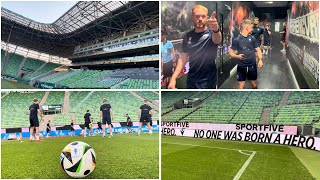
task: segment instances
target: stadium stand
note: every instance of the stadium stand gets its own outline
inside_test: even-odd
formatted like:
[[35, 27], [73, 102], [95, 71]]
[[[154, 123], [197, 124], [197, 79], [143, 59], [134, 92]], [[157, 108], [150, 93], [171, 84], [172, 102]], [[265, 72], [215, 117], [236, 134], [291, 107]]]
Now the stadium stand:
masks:
[[[46, 115], [52, 117], [52, 125], [69, 125], [74, 116], [77, 124], [83, 124], [83, 117], [86, 111], [89, 109], [95, 123], [100, 120], [100, 107], [102, 103], [102, 99], [106, 98], [112, 107], [115, 118], [113, 122], [125, 122], [126, 120], [125, 114], [129, 114], [134, 121], [138, 120], [137, 114], [140, 106], [143, 104], [143, 101], [129, 92], [123, 91], [114, 92], [88, 91], [69, 91], [69, 106], [65, 112]], [[38, 98], [40, 103], [46, 92], [11, 92], [2, 99], [1, 103], [2, 107], [1, 116], [2, 128], [29, 127], [29, 120], [28, 109], [32, 102], [33, 98]], [[64, 107], [65, 97], [65, 91], [50, 91], [47, 96], [43, 105], [53, 105], [62, 104]], [[159, 114], [157, 108], [153, 112], [154, 120], [158, 120]], [[149, 97], [153, 97], [158, 100], [158, 98], [149, 93], [142, 93], [142, 94]]]
[[[102, 88], [125, 89], [158, 89], [159, 85], [159, 3], [150, 1], [125, 1], [121, 2], [113, 1], [105, 1], [87, 2], [79, 1], [52, 24], [45, 24], [37, 22], [4, 8], [1, 9], [2, 35], [1, 59], [5, 59], [9, 58], [8, 61], [2, 61], [1, 66], [5, 68], [0, 74], [13, 83], [16, 82], [22, 82], [36, 88]], [[5, 57], [5, 51], [10, 52], [8, 57]], [[23, 34], [18, 29], [23, 26]], [[115, 21], [121, 19], [121, 25]], [[83, 14], [88, 14], [88, 17], [84, 17]], [[93, 13], [88, 9], [94, 9]], [[114, 13], [114, 17], [109, 15]]]
[[19, 92], [11, 92], [1, 100], [1, 125], [3, 128], [24, 127], [30, 127], [28, 111], [29, 107], [32, 103], [33, 98], [37, 98], [40, 102], [45, 93], [46, 92], [29, 92], [25, 93]]
[[60, 66], [61, 66], [61, 65], [49, 62], [47, 63], [40, 69], [38, 69], [32, 73], [29, 74], [25, 76], [25, 79], [30, 80], [33, 78], [37, 77], [43, 74], [45, 74], [51, 71]]
[[147, 91], [136, 91], [138, 92], [134, 92], [139, 95], [145, 99], [150, 100], [148, 101], [153, 100], [159, 100], [159, 95], [153, 92]]
[[[83, 116], [88, 108], [95, 122], [99, 121], [100, 111], [100, 107], [102, 103], [102, 98], [106, 98], [111, 105], [115, 117], [114, 122], [122, 122], [126, 121], [125, 114], [129, 114], [133, 120], [137, 120], [137, 113], [140, 106], [143, 102], [128, 92], [102, 92], [97, 91], [93, 92], [72, 92], [70, 96], [70, 112], [75, 113], [77, 118], [77, 122], [83, 122]], [[158, 113], [154, 110], [154, 117], [158, 117]]]
[[[77, 124], [83, 124], [83, 116], [88, 109], [92, 115], [94, 122], [100, 121], [100, 107], [103, 98], [106, 98], [112, 107], [115, 118], [113, 122], [125, 122], [126, 120], [125, 114], [129, 114], [133, 120], [137, 121], [137, 114], [139, 107], [143, 104], [142, 100], [134, 96], [129, 92], [120, 91], [118, 92], [85, 91], [70, 91], [69, 100], [69, 112], [64, 112], [61, 114], [53, 114], [53, 125], [63, 125], [70, 124], [73, 115], [75, 115]], [[28, 109], [32, 102], [33, 98], [39, 98], [39, 103], [46, 92], [29, 92], [25, 93], [17, 92], [11, 92], [3, 98], [1, 103], [2, 107], [1, 116], [2, 127], [6, 128], [23, 127], [28, 127], [29, 125]], [[64, 104], [64, 100], [65, 92], [61, 91], [50, 91], [43, 105]], [[153, 117], [159, 117], [158, 109], [153, 110]], [[154, 96], [150, 94], [154, 92], [149, 92], [143, 95]], [[154, 120], [158, 120], [158, 118], [154, 118]], [[16, 110], [13, 113], [12, 109]]]
[[162, 91], [162, 98], [161, 102], [162, 106], [162, 115], [167, 113], [173, 110], [173, 107], [174, 103], [185, 98], [189, 97], [194, 94], [196, 94], [196, 92], [186, 92], [180, 91], [179, 93], [173, 92], [168, 92], [164, 91], [163, 93]]
[[212, 96], [207, 99], [201, 104], [199, 109], [194, 112], [182, 120], [184, 120], [192, 122], [195, 121], [203, 122], [207, 122], [226, 123], [231, 121], [233, 117], [234, 117], [250, 94], [250, 92], [240, 92], [232, 94], [229, 92], [219, 92]]
[[278, 105], [282, 95], [282, 92], [251, 92], [248, 98], [233, 118], [232, 121], [234, 123], [259, 123], [262, 112], [264, 107], [273, 107], [277, 105]]
[[1, 69], [3, 69], [4, 62], [5, 58], [5, 52], [2, 48], [1, 51]]
[[64, 102], [64, 96], [65, 92], [61, 91], [50, 91], [45, 103], [43, 103], [48, 105], [57, 104], [63, 104]]
[[44, 63], [46, 62], [35, 59], [31, 58], [27, 57], [29, 58], [26, 58], [26, 60], [23, 66], [23, 68], [30, 71], [34, 71], [38, 69], [38, 68], [42, 66], [43, 62]]
[[320, 101], [320, 93], [316, 91], [310, 91], [307, 93], [306, 93], [303, 91], [294, 91], [292, 92], [291, 92], [289, 97], [288, 100], [288, 104], [297, 104], [314, 103], [319, 103]]
[[320, 119], [320, 104], [309, 104], [311, 105], [306, 104], [302, 104], [300, 105], [293, 105], [283, 106], [276, 110], [277, 111], [273, 113], [274, 118], [273, 121], [275, 124], [280, 124], [301, 125], [305, 125], [303, 124], [310, 125], [314, 123], [312, 122], [318, 122]]
[[19, 72], [18, 69], [23, 60], [24, 57], [20, 55], [12, 53], [10, 53], [9, 56], [8, 62], [4, 69], [4, 73], [3, 74], [7, 76], [13, 77], [17, 77]]

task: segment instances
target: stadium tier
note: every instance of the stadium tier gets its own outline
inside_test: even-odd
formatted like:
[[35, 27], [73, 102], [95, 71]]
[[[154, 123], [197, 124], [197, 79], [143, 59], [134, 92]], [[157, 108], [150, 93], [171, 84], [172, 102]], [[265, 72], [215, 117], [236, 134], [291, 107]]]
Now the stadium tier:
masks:
[[[8, 60], [6, 64], [5, 61], [5, 51], [1, 49], [1, 65], [4, 70], [2, 71], [2, 75], [13, 77], [17, 78], [21, 71], [22, 72], [26, 73], [25, 79], [28, 80], [46, 73], [62, 65], [60, 65], [52, 63], [47, 63], [43, 61], [36, 59], [27, 57], [27, 58], [21, 55], [13, 53], [9, 53], [8, 56]], [[5, 66], [3, 65], [8, 64]]]
[[187, 98], [193, 95], [194, 94], [196, 94], [196, 92], [177, 92], [179, 93], [173, 92], [168, 92], [164, 91], [163, 93], [162, 91], [162, 99], [163, 99], [161, 103], [162, 103], [162, 107], [170, 107], [174, 105], [174, 103], [185, 98]]
[[32, 80], [31, 79], [47, 73], [55, 69], [56, 67], [57, 69], [60, 65], [61, 67], [61, 65], [53, 63], [47, 62], [49, 63], [47, 63], [38, 69], [33, 72], [34, 73], [27, 74], [24, 78], [28, 80]]
[[[59, 86], [67, 88], [97, 88], [128, 89], [157, 89], [159, 85], [158, 72], [156, 68], [130, 68], [132, 69], [127, 69], [105, 70], [71, 70], [59, 72], [55, 72], [43, 77], [42, 77], [37, 80], [41, 83], [49, 83]], [[144, 79], [148, 77], [150, 79]]]
[[[50, 91], [46, 96], [44, 96], [46, 92], [29, 92], [25, 93], [15, 92], [11, 92], [3, 98], [1, 103], [2, 107], [1, 116], [2, 128], [29, 127], [29, 120], [28, 109], [32, 102], [33, 98], [38, 98], [40, 103], [44, 97], [46, 97], [43, 101], [43, 105], [55, 105], [62, 104], [62, 113], [47, 115], [43, 118], [51, 119], [53, 125], [65, 125], [70, 124], [71, 120], [75, 120], [76, 124], [83, 124], [84, 122], [83, 116], [89, 109], [95, 123], [100, 120], [100, 107], [104, 98], [111, 104], [115, 119], [112, 122], [126, 122], [126, 113], [130, 116], [133, 121], [138, 121], [138, 112], [139, 108], [143, 103], [143, 101], [129, 92], [119, 91], [121, 92], [112, 92], [90, 91], [83, 92], [79, 91], [69, 91], [69, 98], [65, 98], [66, 92], [62, 91]], [[156, 94], [153, 92], [141, 93], [148, 97], [153, 97], [154, 100], [158, 100], [158, 96], [154, 96], [150, 93]], [[157, 109], [153, 111], [153, 120], [158, 120], [159, 114]]]
[[74, 55], [84, 55], [102, 52], [106, 53], [110, 53], [118, 51], [122, 51], [130, 49], [135, 49], [145, 47], [145, 46], [158, 45], [159, 39], [159, 32], [158, 28], [150, 30], [149, 31], [128, 36], [114, 39], [101, 43], [75, 50]]
[[1, 99], [1, 124], [2, 128], [24, 127], [30, 127], [28, 111], [29, 107], [32, 103], [32, 99], [37, 98], [40, 102], [43, 97], [45, 93], [46, 92], [32, 92], [26, 93], [14, 92], [10, 92], [8, 95]]
[[52, 91], [50, 92], [49, 93], [49, 94], [44, 104], [48, 105], [59, 104], [63, 104], [64, 102], [64, 100], [65, 92], [61, 91]]
[[274, 116], [273, 122], [276, 124], [291, 124], [298, 125], [296, 124], [302, 125], [307, 124], [305, 125], [310, 125], [320, 120], [320, 104], [303, 104], [299, 105], [291, 105], [283, 106], [278, 109], [274, 111], [272, 115]]
[[5, 52], [2, 48], [1, 51], [1, 69], [3, 69], [3, 67], [5, 59]]
[[[14, 12], [3, 7], [1, 15], [3, 41], [2, 45], [1, 58], [7, 60], [0, 63], [3, 68], [1, 75], [6, 80], [11, 83], [3, 83], [3, 88], [8, 89], [12, 86], [33, 86], [30, 88], [49, 89], [85, 88], [118, 89], [159, 89], [159, 2], [143, 1], [110, 2], [106, 1], [88, 2], [79, 1], [52, 24], [42, 24], [25, 17], [18, 12]], [[83, 14], [89, 14], [91, 17], [84, 17]], [[43, 35], [33, 34], [39, 31]], [[90, 7], [90, 9], [76, 7]], [[8, 34], [8, 30], [13, 32]], [[120, 19], [121, 23], [117, 23]]]
[[23, 66], [24, 69], [28, 71], [31, 71], [32, 72], [36, 70], [40, 67], [46, 62], [35, 59], [31, 58], [26, 58], [26, 60]]
[[313, 103], [319, 103], [320, 101], [320, 93], [315, 91], [303, 92], [305, 91], [293, 91], [295, 92], [291, 92], [289, 97], [288, 100], [288, 104], [296, 104]]
[[219, 92], [207, 98], [202, 104], [201, 104], [199, 109], [185, 117], [183, 120], [193, 122], [207, 122], [226, 123], [230, 122], [239, 110], [245, 101], [248, 97], [250, 93], [251, 92], [240, 92], [236, 93], [224, 92]]
[[24, 58], [23, 56], [16, 54], [13, 53], [9, 53], [9, 55], [7, 63], [4, 64], [4, 68], [3, 73], [4, 75], [12, 77], [16, 77], [18, 76], [19, 70], [18, 69]]
[[[179, 121], [198, 122], [221, 123], [267, 123], [295, 125], [313, 125], [318, 127], [320, 116], [320, 105], [319, 100], [320, 92], [280, 92], [276, 91], [272, 92], [260, 92], [219, 92], [208, 94], [202, 92], [198, 94], [192, 94], [189, 92], [162, 92], [162, 119], [166, 121]], [[185, 99], [188, 98], [197, 98], [204, 99], [200, 104], [189, 107], [185, 107], [181, 109], [175, 108], [172, 105], [179, 100]]]
[[251, 92], [247, 99], [233, 118], [231, 123], [259, 123], [262, 113], [264, 107], [273, 107], [279, 104], [279, 102], [283, 93], [281, 92]]
[[155, 93], [156, 92], [144, 91], [136, 91], [138, 92], [134, 92], [145, 99], [150, 100], [148, 101], [155, 100], [159, 100], [159, 94]]

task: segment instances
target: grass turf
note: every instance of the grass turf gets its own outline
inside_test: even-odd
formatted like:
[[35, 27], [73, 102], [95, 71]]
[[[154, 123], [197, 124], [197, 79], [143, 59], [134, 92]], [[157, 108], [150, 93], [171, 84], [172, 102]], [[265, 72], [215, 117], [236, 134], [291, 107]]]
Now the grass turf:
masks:
[[1, 88], [4, 89], [34, 89], [34, 88], [27, 84], [26, 84], [19, 82], [14, 82], [6, 80], [1, 80]]
[[[236, 150], [229, 150], [232, 149], [236, 149], [252, 151], [256, 151], [256, 153], [251, 161], [239, 179], [315, 179], [295, 155], [288, 146], [272, 145], [268, 144], [232, 141], [205, 139], [201, 139], [181, 137], [162, 136], [162, 180], [177, 179], [206, 179], [211, 178], [216, 179], [233, 179], [250, 156], [243, 154]], [[305, 154], [310, 153], [314, 151], [303, 149]], [[190, 146], [192, 145], [201, 145], [199, 146]], [[226, 149], [217, 149], [219, 148], [228, 148]], [[176, 144], [169, 144], [171, 143], [178, 143]], [[246, 151], [245, 153], [251, 154]]]
[[151, 136], [144, 134], [138, 136], [135, 134], [117, 134], [112, 138], [101, 138], [101, 136], [89, 137], [85, 138], [81, 137], [69, 137], [45, 139], [41, 142], [30, 142], [25, 139], [21, 142], [15, 141], [2, 141], [1, 166], [1, 175], [2, 179], [13, 178], [17, 179], [28, 178], [44, 179], [48, 178], [52, 179], [61, 178], [65, 179], [70, 178], [62, 169], [60, 163], [60, 154], [63, 148], [69, 143], [73, 141], [82, 141], [87, 143], [93, 148], [96, 153], [97, 161], [97, 165], [95, 169], [87, 178], [122, 179], [132, 178], [137, 179], [143, 178], [154, 179], [159, 178], [159, 133], [155, 133]]

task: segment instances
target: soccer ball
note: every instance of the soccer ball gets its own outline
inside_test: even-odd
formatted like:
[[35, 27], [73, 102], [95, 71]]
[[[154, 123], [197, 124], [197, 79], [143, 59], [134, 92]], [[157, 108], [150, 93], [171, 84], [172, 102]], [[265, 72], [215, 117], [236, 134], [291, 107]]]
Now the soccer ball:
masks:
[[70, 176], [74, 178], [82, 178], [88, 176], [94, 169], [96, 165], [96, 156], [94, 151], [92, 147], [84, 142], [76, 141], [69, 144], [63, 149], [61, 154], [60, 157], [60, 163], [62, 167], [63, 170]]

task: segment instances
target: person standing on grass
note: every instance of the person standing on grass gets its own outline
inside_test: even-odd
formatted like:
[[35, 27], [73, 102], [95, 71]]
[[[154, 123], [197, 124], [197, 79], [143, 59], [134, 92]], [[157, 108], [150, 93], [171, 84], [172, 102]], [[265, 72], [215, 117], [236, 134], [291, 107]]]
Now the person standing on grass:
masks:
[[[86, 114], [84, 116], [84, 122], [85, 120], [84, 129], [84, 137], [88, 137], [86, 136], [87, 132], [87, 128], [88, 128], [90, 132], [90, 124], [92, 120], [91, 117], [91, 113], [90, 115], [89, 110], [87, 110]], [[90, 136], [90, 133], [89, 134]]]
[[47, 124], [46, 131], [47, 133], [46, 138], [49, 138], [50, 136], [51, 129], [50, 124], [50, 119]]
[[71, 133], [69, 134], [72, 136], [76, 135], [75, 134], [74, 132], [73, 121], [71, 121], [70, 128]]
[[146, 103], [149, 101], [145, 100], [144, 99], [144, 104], [141, 106], [140, 107], [138, 114], [138, 119], [140, 119], [140, 121], [138, 129], [138, 136], [140, 136], [140, 134], [143, 122], [146, 122], [149, 130], [149, 135], [153, 134], [152, 133], [152, 127], [150, 125], [150, 120], [151, 122], [150, 114], [152, 117], [152, 108]]
[[112, 129], [112, 125], [111, 121], [115, 119], [114, 118], [113, 112], [111, 106], [107, 101], [106, 99], [103, 99], [103, 103], [100, 107], [100, 122], [102, 122], [102, 124], [103, 138], [104, 138], [106, 134], [106, 125], [107, 123], [110, 131], [110, 135], [109, 137], [110, 139], [113, 135]]
[[38, 115], [42, 116], [39, 105], [38, 99], [34, 98], [33, 100], [33, 104], [29, 106], [29, 112], [30, 130], [30, 142], [34, 141], [33, 140], [34, 129], [35, 127], [36, 135], [36, 141], [41, 142], [41, 140], [39, 138], [39, 122]]
[[127, 128], [130, 134], [131, 132], [132, 134], [132, 128], [133, 124], [131, 120], [131, 119], [128, 114], [126, 114], [127, 120]]

